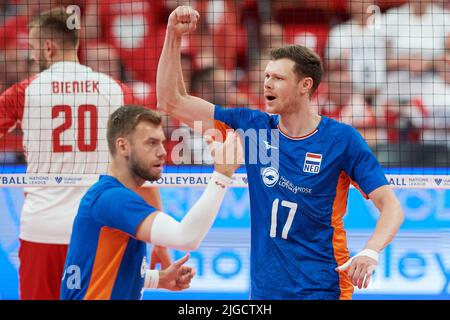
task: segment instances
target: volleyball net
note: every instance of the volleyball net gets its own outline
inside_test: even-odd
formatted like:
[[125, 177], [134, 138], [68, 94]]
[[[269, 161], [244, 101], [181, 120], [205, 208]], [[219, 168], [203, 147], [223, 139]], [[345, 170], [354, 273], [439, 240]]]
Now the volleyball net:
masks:
[[[170, 1], [74, 1], [59, 1], [71, 16], [70, 25], [80, 30], [79, 62], [119, 80], [130, 87], [137, 101], [151, 108], [156, 108], [155, 82], [157, 65], [165, 34], [167, 19], [171, 11], [179, 4], [190, 4], [201, 13], [197, 31], [183, 38], [181, 63], [187, 90], [192, 94], [227, 108], [244, 107], [265, 111], [264, 86], [264, 70], [269, 60], [270, 49], [288, 44], [299, 44], [309, 47], [321, 57], [325, 69], [320, 86], [312, 98], [312, 106], [321, 114], [353, 126], [361, 133], [386, 171], [387, 178], [394, 187], [450, 189], [450, 83], [450, 43], [447, 39], [450, 29], [450, 17], [445, 3], [413, 1], [320, 0], [308, 1]], [[16, 123], [0, 140], [0, 187], [45, 186], [59, 187], [92, 185], [102, 172], [86, 169], [87, 153], [109, 151], [92, 149], [102, 137], [102, 132], [94, 130], [96, 111], [66, 102], [72, 112], [62, 109], [52, 115], [50, 125], [43, 114], [41, 119], [37, 104], [31, 121], [38, 123], [37, 127], [50, 132], [49, 139], [57, 138], [60, 148], [50, 152], [64, 153], [59, 171], [45, 169], [41, 164], [53, 158], [39, 153], [39, 144], [46, 141], [36, 141], [33, 162], [40, 169], [26, 175], [27, 152], [21, 125], [25, 119]], [[0, 88], [2, 92], [14, 84], [38, 73], [40, 68], [31, 59], [28, 41], [28, 23], [34, 15], [55, 6], [54, 2], [38, 2], [15, 0], [6, 6], [0, 20]], [[173, 117], [163, 114], [163, 123], [166, 136], [167, 166], [161, 179], [148, 185], [165, 187], [174, 186], [205, 186], [212, 171], [210, 157], [203, 137]], [[234, 175], [233, 187], [247, 187], [247, 178], [244, 168]], [[88, 164], [94, 167], [105, 165], [102, 157], [96, 157]], [[63, 90], [75, 91], [81, 88], [70, 87]]]

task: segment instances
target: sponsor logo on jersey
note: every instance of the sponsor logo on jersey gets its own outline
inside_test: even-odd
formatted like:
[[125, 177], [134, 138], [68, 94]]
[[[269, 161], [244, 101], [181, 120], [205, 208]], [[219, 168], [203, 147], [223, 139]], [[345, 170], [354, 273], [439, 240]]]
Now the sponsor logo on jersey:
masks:
[[283, 176], [281, 176], [280, 179], [279, 186], [280, 186], [287, 189], [293, 193], [295, 194], [299, 193], [312, 194], [312, 190], [311, 188], [301, 187], [296, 185], [287, 179]]
[[278, 147], [270, 145], [266, 140], [263, 140], [264, 145], [265, 143], [266, 150], [273, 149], [278, 149]]
[[278, 170], [272, 167], [268, 167], [264, 169], [262, 173], [262, 178], [265, 185], [269, 187], [272, 187], [276, 185], [279, 179], [279, 175]]
[[322, 159], [322, 155], [308, 152], [306, 154], [303, 170], [303, 172], [316, 174], [320, 172], [320, 168]]
[[264, 184], [268, 187], [274, 187], [276, 184], [283, 188], [287, 189], [295, 194], [299, 193], [312, 194], [312, 189], [310, 188], [297, 186], [288, 179], [283, 176], [279, 174], [278, 170], [272, 167], [267, 167], [262, 170], [262, 179]]

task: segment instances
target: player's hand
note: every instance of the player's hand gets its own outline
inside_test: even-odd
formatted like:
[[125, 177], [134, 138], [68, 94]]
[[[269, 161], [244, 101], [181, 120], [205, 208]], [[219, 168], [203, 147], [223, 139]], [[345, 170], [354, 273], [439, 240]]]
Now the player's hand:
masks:
[[378, 264], [376, 260], [372, 258], [367, 256], [362, 255], [360, 256], [356, 256], [352, 258], [346, 262], [342, 265], [336, 268], [335, 271], [340, 272], [347, 272], [352, 284], [360, 289], [367, 288], [370, 282], [372, 275]]
[[213, 140], [209, 135], [205, 137], [209, 147], [212, 157], [214, 161], [214, 167], [216, 171], [225, 175], [231, 177], [236, 170], [244, 163], [244, 155], [243, 148], [240, 136], [236, 133], [232, 132], [228, 132], [226, 139], [224, 143], [217, 142]]
[[154, 245], [151, 252], [150, 265], [150, 269], [155, 269], [156, 264], [160, 264], [161, 268], [161, 269], [165, 269], [169, 267], [172, 262], [171, 257], [167, 248], [162, 246]]
[[179, 6], [171, 13], [168, 19], [168, 29], [172, 30], [177, 36], [181, 36], [192, 32], [196, 30], [197, 23], [200, 16], [200, 14], [190, 6]]
[[158, 288], [162, 288], [167, 289], [173, 291], [180, 291], [189, 288], [192, 279], [195, 275], [195, 271], [190, 267], [183, 265], [189, 260], [189, 254], [187, 254], [180, 259], [176, 261], [167, 268], [161, 271], [160, 272]]

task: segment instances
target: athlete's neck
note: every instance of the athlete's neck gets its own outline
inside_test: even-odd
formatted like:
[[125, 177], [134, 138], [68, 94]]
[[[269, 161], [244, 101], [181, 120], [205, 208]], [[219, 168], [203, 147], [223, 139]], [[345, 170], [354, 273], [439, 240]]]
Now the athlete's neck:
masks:
[[358, 25], [362, 27], [366, 27], [371, 19], [368, 18], [372, 16], [372, 13], [368, 13], [364, 12], [364, 13], [354, 15], [352, 18], [352, 20], [353, 24]]
[[301, 107], [294, 112], [280, 114], [279, 121], [279, 127], [282, 132], [287, 135], [293, 137], [300, 137], [308, 135], [316, 129], [320, 122], [321, 116], [316, 113], [312, 111], [312, 107], [308, 104]]
[[430, 4], [431, 3], [411, 3], [409, 4], [410, 6], [411, 12], [415, 15], [420, 17], [421, 16], [426, 13]]
[[74, 62], [79, 63], [79, 60], [77, 55], [71, 54], [67, 54], [62, 57], [57, 57], [52, 60], [51, 65], [52, 65], [59, 62]]
[[108, 175], [110, 175], [114, 177], [120, 181], [127, 188], [135, 191], [139, 189], [145, 181], [141, 180], [143, 179], [138, 178], [131, 173], [130, 170], [125, 170], [122, 168], [127, 168], [127, 164], [120, 164], [113, 160], [110, 167], [108, 171]]

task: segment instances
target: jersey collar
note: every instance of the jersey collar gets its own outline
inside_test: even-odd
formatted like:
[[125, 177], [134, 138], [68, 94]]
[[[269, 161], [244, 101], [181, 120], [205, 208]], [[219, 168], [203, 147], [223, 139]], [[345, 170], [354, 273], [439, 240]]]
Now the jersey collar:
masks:
[[[282, 131], [279, 125], [279, 122], [277, 123], [277, 127], [280, 133], [285, 137], [292, 140], [303, 140], [308, 138], [312, 136], [318, 132], [320, 127], [321, 127], [323, 122], [324, 116], [321, 115], [321, 119], [317, 127], [311, 132], [303, 136], [294, 137], [287, 134]], [[279, 117], [278, 120], [279, 121]]]

